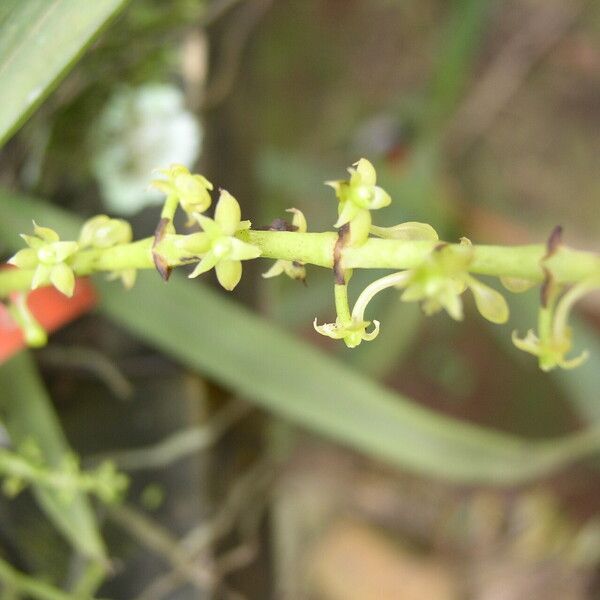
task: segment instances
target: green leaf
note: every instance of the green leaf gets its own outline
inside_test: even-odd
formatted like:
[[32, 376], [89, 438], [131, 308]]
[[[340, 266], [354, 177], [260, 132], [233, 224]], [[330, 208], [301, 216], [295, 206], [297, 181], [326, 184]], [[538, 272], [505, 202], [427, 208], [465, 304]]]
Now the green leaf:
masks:
[[[97, 282], [102, 294], [101, 310], [129, 331], [177, 359], [277, 415], [353, 448], [403, 468], [463, 483], [507, 484], [539, 477], [600, 450], [600, 432], [598, 428], [544, 441], [532, 441], [448, 418], [421, 407], [404, 397], [382, 387], [331, 357], [255, 315], [231, 299], [202, 285], [195, 285], [176, 272], [166, 286], [155, 272], [144, 272], [133, 290], [126, 291], [99, 278]], [[32, 217], [57, 229], [64, 239], [75, 234], [77, 220], [44, 203], [0, 193], [0, 239], [15, 247], [20, 244], [17, 232], [27, 228]]]
[[125, 4], [127, 0], [3, 0], [0, 4], [0, 101], [0, 145], [4, 144], [45, 98], [80, 56], [99, 31]]
[[[27, 439], [33, 439], [39, 447], [47, 464], [56, 468], [60, 467], [62, 459], [70, 449], [62, 431], [60, 423], [35, 367], [28, 353], [22, 351], [0, 367], [0, 410], [12, 443], [16, 448]], [[45, 488], [34, 486], [34, 494], [38, 502], [48, 516], [74, 547], [90, 558], [105, 559], [105, 551], [95, 516], [84, 494], [76, 494], [71, 502], [66, 504], [57, 494]]]

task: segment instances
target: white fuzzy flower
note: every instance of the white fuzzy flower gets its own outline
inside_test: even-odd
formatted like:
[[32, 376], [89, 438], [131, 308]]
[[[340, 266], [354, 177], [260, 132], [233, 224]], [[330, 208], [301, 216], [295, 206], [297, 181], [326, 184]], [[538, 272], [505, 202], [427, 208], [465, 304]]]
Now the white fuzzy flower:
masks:
[[162, 200], [161, 192], [147, 187], [148, 174], [159, 164], [177, 163], [191, 168], [198, 156], [201, 148], [202, 130], [193, 114], [186, 110], [182, 92], [174, 86], [153, 84], [137, 88], [124, 88], [112, 97], [91, 132], [93, 144], [96, 150], [92, 163], [92, 168], [97, 179], [106, 205], [112, 212], [128, 215], [136, 212], [150, 204], [159, 204]]

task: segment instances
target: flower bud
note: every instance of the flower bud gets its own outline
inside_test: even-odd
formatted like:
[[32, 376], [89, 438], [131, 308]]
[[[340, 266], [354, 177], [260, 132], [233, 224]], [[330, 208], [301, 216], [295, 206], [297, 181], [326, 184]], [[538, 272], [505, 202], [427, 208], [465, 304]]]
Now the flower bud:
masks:
[[115, 245], [128, 243], [133, 239], [131, 227], [127, 221], [120, 219], [112, 219], [106, 215], [98, 215], [85, 222], [81, 230], [79, 242], [81, 248], [90, 247], [102, 249], [111, 247]]

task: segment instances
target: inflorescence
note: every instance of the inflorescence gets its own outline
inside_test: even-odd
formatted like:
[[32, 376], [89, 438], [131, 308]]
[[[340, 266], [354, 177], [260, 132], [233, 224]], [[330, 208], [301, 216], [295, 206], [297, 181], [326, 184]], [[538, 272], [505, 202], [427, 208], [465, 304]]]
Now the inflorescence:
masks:
[[[315, 331], [334, 339], [342, 339], [349, 348], [378, 337], [380, 322], [365, 318], [367, 306], [375, 295], [388, 288], [399, 289], [399, 299], [404, 302], [418, 302], [427, 316], [444, 310], [454, 320], [463, 320], [463, 298], [467, 289], [472, 294], [478, 311], [485, 319], [498, 324], [506, 323], [510, 314], [507, 302], [501, 293], [473, 276], [474, 267], [477, 248], [465, 237], [455, 244], [442, 242], [431, 224], [408, 222], [389, 227], [373, 225], [372, 212], [388, 206], [393, 200], [377, 183], [376, 171], [369, 161], [362, 158], [349, 169], [350, 179], [326, 182], [334, 189], [338, 202], [337, 237], [306, 237], [308, 227], [303, 213], [295, 208], [287, 209], [292, 215], [291, 224], [281, 220], [269, 230], [252, 230], [250, 221], [242, 220], [239, 202], [228, 192], [220, 189], [213, 217], [205, 215], [212, 203], [213, 184], [201, 175], [191, 174], [184, 166], [176, 165], [158, 171], [159, 177], [150, 184], [167, 195], [154, 239], [132, 243], [132, 229], [126, 221], [99, 215], [84, 223], [78, 241], [63, 241], [54, 230], [34, 224], [34, 235], [22, 235], [27, 247], [16, 253], [8, 263], [31, 272], [30, 290], [50, 284], [67, 296], [73, 295], [76, 276], [103, 270], [129, 288], [135, 283], [136, 268], [156, 266], [165, 280], [174, 266], [193, 264], [192, 278], [214, 269], [220, 286], [233, 291], [242, 277], [242, 262], [267, 254], [276, 260], [262, 276], [268, 278], [283, 275], [303, 282], [306, 277], [305, 255], [292, 256], [279, 237], [279, 251], [265, 251], [269, 237], [284, 232], [289, 236], [303, 236], [303, 243], [317, 254], [331, 249], [331, 260], [325, 261], [334, 271], [335, 322], [319, 325], [314, 321]], [[564, 247], [556, 233], [530, 279], [493, 271], [486, 273], [498, 277], [503, 286], [511, 292], [521, 292], [542, 281], [542, 290], [537, 333], [531, 330], [522, 339], [513, 331], [512, 340], [517, 347], [536, 356], [542, 369], [547, 371], [557, 367], [568, 369], [576, 367], [586, 359], [587, 351], [574, 358], [566, 358], [572, 347], [572, 334], [567, 320], [575, 302], [589, 291], [600, 287], [600, 267], [567, 285], [562, 278], [555, 277], [551, 258]], [[365, 288], [350, 310], [347, 289], [353, 270], [346, 266], [345, 255], [378, 238], [409, 245], [422, 243], [420, 259], [410, 266], [377, 279]], [[9, 311], [22, 329], [26, 340], [32, 346], [44, 345], [46, 334], [29, 311], [24, 290], [10, 290]], [[197, 231], [184, 235], [176, 234], [174, 216], [179, 207], [187, 216], [187, 225], [196, 227]], [[386, 266], [385, 248], [381, 248], [382, 265]], [[373, 265], [353, 264], [355, 268]]]

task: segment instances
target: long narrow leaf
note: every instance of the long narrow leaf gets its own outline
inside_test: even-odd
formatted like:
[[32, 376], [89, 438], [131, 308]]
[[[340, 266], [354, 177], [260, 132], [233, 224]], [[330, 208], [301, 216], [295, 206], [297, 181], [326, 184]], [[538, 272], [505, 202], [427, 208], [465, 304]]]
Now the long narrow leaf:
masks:
[[98, 32], [124, 5], [127, 0], [1, 0], [0, 9], [0, 146], [10, 137], [43, 100], [79, 57]]

